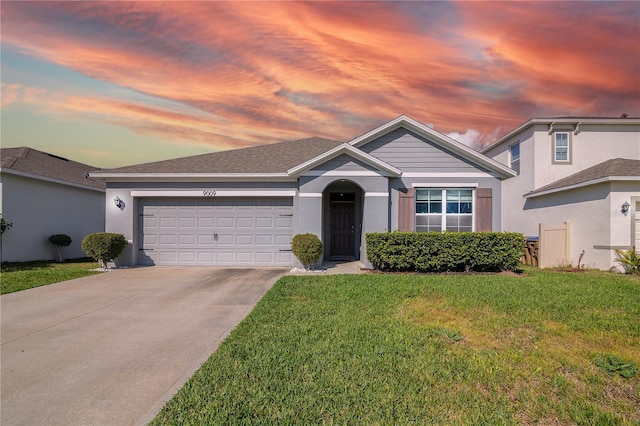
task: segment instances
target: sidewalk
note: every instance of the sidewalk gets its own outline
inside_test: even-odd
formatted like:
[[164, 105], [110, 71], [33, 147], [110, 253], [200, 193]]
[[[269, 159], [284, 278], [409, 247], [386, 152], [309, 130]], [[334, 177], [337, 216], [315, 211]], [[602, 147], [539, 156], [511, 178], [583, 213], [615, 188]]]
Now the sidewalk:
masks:
[[369, 272], [360, 261], [325, 261], [320, 268], [309, 271], [297, 268], [292, 269], [287, 275], [302, 275], [317, 274], [321, 275], [340, 274], [361, 274]]

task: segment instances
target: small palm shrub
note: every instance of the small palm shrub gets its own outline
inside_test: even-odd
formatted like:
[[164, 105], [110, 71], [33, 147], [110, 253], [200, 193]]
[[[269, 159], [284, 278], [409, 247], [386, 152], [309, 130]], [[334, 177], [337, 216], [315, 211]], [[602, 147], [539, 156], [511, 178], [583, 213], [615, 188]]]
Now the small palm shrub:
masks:
[[99, 232], [85, 236], [81, 243], [81, 249], [87, 253], [87, 255], [93, 258], [100, 263], [101, 267], [107, 268], [107, 262], [111, 261], [118, 257], [124, 250], [127, 244], [125, 237], [121, 234], [113, 233]]
[[640, 256], [634, 246], [629, 250], [615, 250], [619, 258], [615, 261], [618, 263], [624, 268], [626, 273], [640, 275]]
[[68, 235], [62, 234], [54, 234], [49, 237], [48, 240], [57, 247], [58, 259], [59, 263], [63, 261], [62, 254], [62, 248], [68, 246], [72, 243], [72, 239]]
[[299, 234], [293, 237], [292, 242], [292, 252], [304, 267], [305, 269], [309, 269], [320, 260], [323, 250], [323, 245], [319, 238], [314, 234], [306, 233], [308, 234]]

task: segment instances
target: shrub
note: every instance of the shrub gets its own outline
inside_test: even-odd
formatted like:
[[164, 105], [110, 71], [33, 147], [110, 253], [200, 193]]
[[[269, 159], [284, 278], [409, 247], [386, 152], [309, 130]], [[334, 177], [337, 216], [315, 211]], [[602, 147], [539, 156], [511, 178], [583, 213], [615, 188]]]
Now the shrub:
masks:
[[376, 269], [395, 271], [437, 272], [458, 271], [488, 271], [513, 270], [517, 269], [524, 251], [524, 235], [517, 233], [485, 232], [439, 233], [418, 233], [395, 232], [391, 233], [367, 233], [366, 238], [367, 257]]
[[6, 230], [10, 229], [13, 225], [12, 223], [8, 221], [3, 217], [2, 218], [2, 213], [0, 213], [0, 234], [3, 234]]
[[81, 242], [81, 248], [91, 257], [100, 263], [103, 268], [107, 268], [107, 262], [115, 259], [122, 253], [127, 244], [125, 237], [121, 234], [113, 233], [100, 232], [86, 235]]
[[57, 246], [58, 257], [58, 261], [61, 262], [63, 261], [62, 254], [62, 248], [70, 245], [72, 241], [71, 237], [67, 235], [63, 234], [54, 234], [47, 239], [53, 244]]
[[323, 245], [319, 238], [314, 234], [306, 233], [308, 234], [299, 234], [294, 236], [292, 240], [292, 252], [304, 267], [306, 269], [310, 269], [313, 265], [319, 261], [323, 251]]
[[619, 258], [615, 261], [624, 267], [626, 273], [631, 274], [640, 274], [640, 256], [634, 246], [629, 250], [615, 250]]

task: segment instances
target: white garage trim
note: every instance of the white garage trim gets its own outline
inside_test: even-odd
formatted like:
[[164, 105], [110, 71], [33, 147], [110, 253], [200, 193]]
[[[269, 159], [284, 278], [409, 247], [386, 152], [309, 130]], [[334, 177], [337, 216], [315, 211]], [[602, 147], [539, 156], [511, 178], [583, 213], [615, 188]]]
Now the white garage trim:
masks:
[[296, 195], [296, 190], [256, 191], [236, 191], [224, 190], [206, 189], [204, 190], [139, 190], [131, 191], [131, 197], [138, 197], [203, 197], [207, 198], [218, 197], [292, 197]]

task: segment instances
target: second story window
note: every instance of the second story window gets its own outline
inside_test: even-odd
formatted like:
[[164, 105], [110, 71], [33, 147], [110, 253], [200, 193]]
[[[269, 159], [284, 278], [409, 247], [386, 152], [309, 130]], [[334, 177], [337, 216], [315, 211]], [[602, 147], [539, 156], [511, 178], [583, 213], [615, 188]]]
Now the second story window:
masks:
[[570, 141], [568, 132], [555, 132], [554, 135], [554, 159], [553, 157], [555, 163], [568, 163], [571, 161], [570, 152]]
[[520, 144], [516, 143], [509, 148], [509, 166], [519, 174], [520, 172]]

